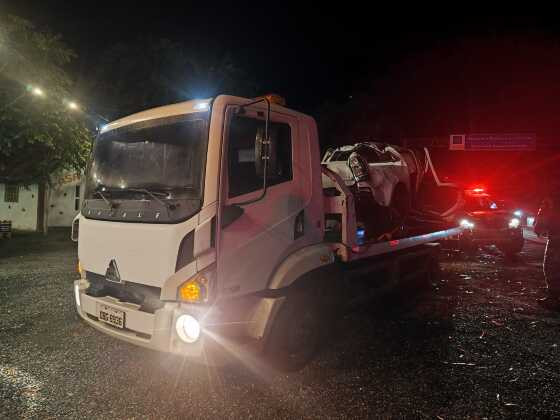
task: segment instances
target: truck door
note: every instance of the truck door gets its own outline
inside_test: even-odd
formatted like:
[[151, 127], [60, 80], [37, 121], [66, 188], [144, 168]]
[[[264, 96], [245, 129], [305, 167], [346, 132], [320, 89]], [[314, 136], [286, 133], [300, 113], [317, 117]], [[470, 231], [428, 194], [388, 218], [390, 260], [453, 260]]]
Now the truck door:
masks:
[[[286, 256], [302, 245], [298, 240], [303, 234], [304, 200], [305, 192], [301, 189], [303, 168], [294, 162], [300, 162], [301, 148], [297, 147], [298, 131], [297, 118], [277, 112], [270, 112], [269, 133], [276, 156], [275, 163], [271, 162], [267, 176], [267, 191], [263, 198], [263, 178], [258, 168], [259, 150], [257, 143], [263, 139], [266, 111], [246, 109], [239, 115], [233, 107], [227, 109], [222, 156], [220, 188], [221, 211], [218, 243], [219, 296], [240, 295], [264, 289], [273, 271]], [[227, 224], [225, 214], [236, 204], [244, 210], [235, 214], [234, 221]]]

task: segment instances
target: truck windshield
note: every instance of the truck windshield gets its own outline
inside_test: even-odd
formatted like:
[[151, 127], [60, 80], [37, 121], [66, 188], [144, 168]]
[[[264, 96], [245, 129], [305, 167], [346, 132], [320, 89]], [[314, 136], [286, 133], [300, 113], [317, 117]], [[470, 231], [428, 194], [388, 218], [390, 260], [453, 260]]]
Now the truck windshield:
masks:
[[202, 178], [207, 146], [207, 113], [201, 113], [142, 122], [109, 131], [98, 136], [94, 144], [92, 160], [87, 181], [87, 198], [99, 198], [99, 190], [105, 191], [110, 198], [126, 199], [126, 192], [140, 188], [168, 192], [171, 198], [200, 198], [202, 189]]

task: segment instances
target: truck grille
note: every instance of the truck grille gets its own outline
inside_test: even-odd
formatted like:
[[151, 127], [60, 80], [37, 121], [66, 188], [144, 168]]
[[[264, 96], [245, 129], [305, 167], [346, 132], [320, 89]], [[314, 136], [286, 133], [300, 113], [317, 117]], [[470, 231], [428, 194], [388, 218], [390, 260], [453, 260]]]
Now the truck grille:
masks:
[[140, 305], [140, 310], [149, 313], [153, 313], [158, 309], [162, 308], [164, 304], [160, 299], [161, 289], [157, 287], [143, 285], [131, 282], [119, 283], [110, 282], [105, 279], [105, 276], [88, 271], [86, 271], [86, 278], [91, 285], [85, 291], [87, 295], [94, 297], [103, 297], [108, 296], [116, 298], [123, 302], [128, 302]]

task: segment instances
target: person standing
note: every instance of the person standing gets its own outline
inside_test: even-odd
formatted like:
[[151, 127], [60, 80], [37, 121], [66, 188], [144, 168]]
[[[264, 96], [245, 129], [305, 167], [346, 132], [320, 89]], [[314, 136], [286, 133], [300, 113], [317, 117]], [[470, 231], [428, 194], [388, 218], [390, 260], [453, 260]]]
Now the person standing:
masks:
[[560, 193], [549, 194], [542, 202], [534, 222], [534, 231], [539, 236], [547, 235], [547, 241], [544, 255], [543, 266], [544, 276], [547, 288], [547, 297], [538, 300], [539, 304], [547, 309], [560, 311]]

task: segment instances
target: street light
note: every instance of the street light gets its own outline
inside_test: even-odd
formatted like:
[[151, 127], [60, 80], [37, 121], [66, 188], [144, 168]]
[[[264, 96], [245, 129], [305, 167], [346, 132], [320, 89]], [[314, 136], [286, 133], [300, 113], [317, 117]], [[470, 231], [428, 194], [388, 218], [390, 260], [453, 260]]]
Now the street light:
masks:
[[43, 97], [44, 95], [44, 93], [42, 89], [38, 87], [34, 87], [31, 91], [35, 96]]
[[75, 110], [73, 111], [79, 110], [79, 107], [77, 103], [73, 101], [69, 101], [68, 103], [67, 101], [67, 107], [71, 110]]

